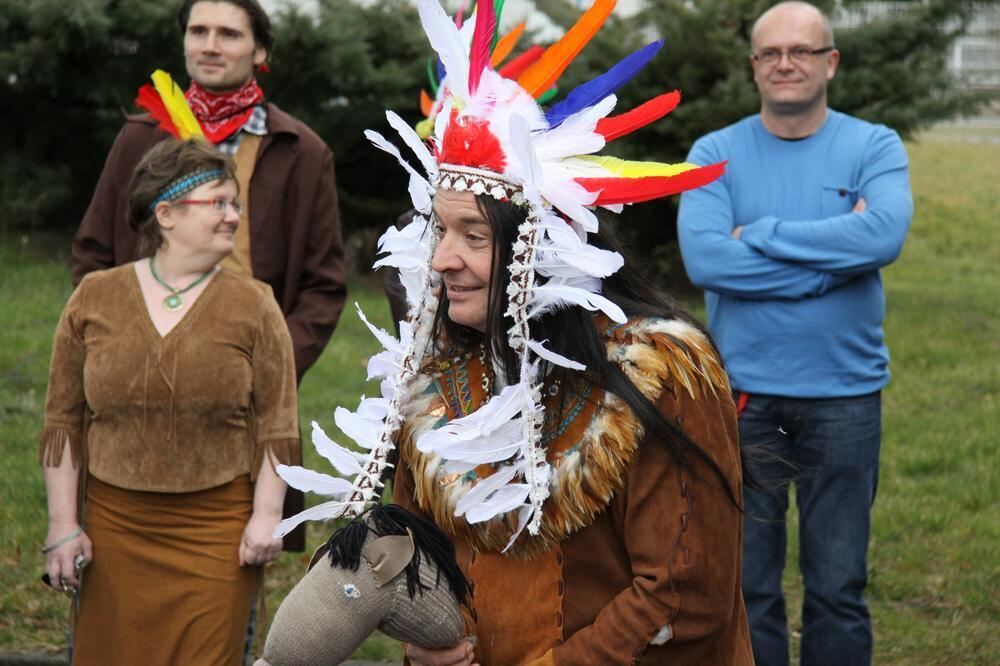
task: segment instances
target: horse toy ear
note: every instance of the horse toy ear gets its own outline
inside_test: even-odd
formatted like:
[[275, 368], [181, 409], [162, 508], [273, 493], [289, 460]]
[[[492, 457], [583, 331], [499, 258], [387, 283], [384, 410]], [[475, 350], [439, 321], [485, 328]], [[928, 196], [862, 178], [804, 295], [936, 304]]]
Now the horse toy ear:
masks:
[[460, 607], [465, 599], [467, 583], [456, 562], [453, 545], [438, 527], [395, 505], [378, 506], [336, 532], [314, 557], [309, 570], [284, 600], [275, 615], [265, 643], [264, 654], [254, 666], [325, 666], [344, 662], [376, 628], [398, 640], [430, 648], [444, 648], [457, 644], [465, 634], [465, 622]]

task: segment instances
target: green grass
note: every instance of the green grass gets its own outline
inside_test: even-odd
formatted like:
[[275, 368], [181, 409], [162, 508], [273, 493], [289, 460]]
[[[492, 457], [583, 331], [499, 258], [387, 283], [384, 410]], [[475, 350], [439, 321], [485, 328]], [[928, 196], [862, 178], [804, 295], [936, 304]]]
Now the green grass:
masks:
[[[875, 624], [877, 664], [991, 664], [1000, 652], [1000, 470], [995, 451], [1000, 419], [1000, 245], [995, 235], [1000, 212], [1000, 149], [994, 144], [952, 143], [938, 133], [909, 144], [917, 214], [901, 258], [884, 272], [888, 303], [887, 334], [892, 354], [893, 381], [884, 394], [884, 434], [880, 488], [874, 511], [869, 597]], [[4, 464], [0, 477], [0, 652], [61, 649], [66, 612], [63, 598], [44, 589], [38, 581], [42, 559], [38, 551], [46, 526], [44, 490], [35, 458], [37, 432], [41, 426], [50, 340], [60, 310], [70, 292], [65, 256], [66, 239], [0, 238], [0, 449]], [[349, 306], [325, 355], [302, 383], [300, 411], [304, 428], [314, 418], [331, 427], [334, 406], [356, 407], [359, 393], [377, 388], [364, 385], [364, 360], [376, 345]], [[271, 613], [304, 570], [308, 555], [286, 554], [269, 569], [268, 594]], [[388, 326], [388, 309], [376, 283], [355, 282], [351, 295], [377, 325]], [[792, 529], [786, 578], [793, 631], [797, 631], [801, 589]], [[401, 651], [393, 641], [378, 636], [368, 640], [357, 656], [370, 659], [398, 659]], [[310, 526], [310, 547], [320, 544], [329, 528]], [[318, 464], [309, 446], [306, 464]]]

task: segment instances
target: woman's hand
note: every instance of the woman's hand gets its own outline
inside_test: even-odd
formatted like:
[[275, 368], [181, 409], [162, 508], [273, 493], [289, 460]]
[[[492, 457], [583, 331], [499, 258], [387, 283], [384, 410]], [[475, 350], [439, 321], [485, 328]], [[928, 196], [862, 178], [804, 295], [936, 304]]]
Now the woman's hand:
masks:
[[474, 661], [473, 639], [467, 638], [462, 640], [453, 647], [442, 649], [429, 649], [410, 644], [406, 646], [405, 654], [413, 666], [479, 666]]
[[71, 592], [70, 588], [78, 588], [80, 583], [77, 574], [79, 570], [93, 559], [93, 548], [91, 540], [77, 523], [71, 524], [50, 524], [45, 542], [47, 546], [58, 543], [69, 535], [79, 530], [79, 534], [54, 548], [46, 552], [46, 571], [49, 577], [49, 585], [54, 589], [61, 592]]
[[275, 513], [259, 511], [254, 511], [245, 527], [239, 548], [239, 558], [240, 566], [255, 565], [261, 565], [277, 558], [281, 553], [283, 541], [272, 536], [275, 527], [281, 518], [280, 512]]

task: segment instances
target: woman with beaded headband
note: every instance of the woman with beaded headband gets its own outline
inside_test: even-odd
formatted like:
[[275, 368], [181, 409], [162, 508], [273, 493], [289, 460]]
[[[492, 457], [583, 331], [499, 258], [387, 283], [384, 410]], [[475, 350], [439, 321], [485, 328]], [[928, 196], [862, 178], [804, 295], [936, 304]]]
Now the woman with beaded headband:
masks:
[[87, 275], [68, 300], [55, 333], [40, 453], [48, 496], [49, 527], [45, 548], [47, 582], [72, 597], [73, 664], [238, 663], [242, 660], [247, 623], [263, 564], [279, 556], [282, 542], [272, 534], [280, 518], [286, 486], [274, 470], [275, 463], [292, 461], [299, 448], [294, 361], [289, 333], [269, 286], [219, 268], [219, 262], [231, 252], [241, 204], [232, 161], [199, 139], [168, 139], [156, 145], [138, 164], [129, 189], [129, 223], [140, 235], [142, 260]]
[[736, 411], [724, 369], [709, 335], [670, 299], [657, 291], [623, 255], [603, 212], [696, 187], [720, 177], [725, 166], [625, 161], [595, 154], [613, 140], [669, 113], [680, 99], [677, 93], [664, 93], [630, 111], [613, 116], [616, 89], [635, 76], [663, 45], [655, 41], [544, 110], [537, 103], [612, 11], [615, 0], [598, 0], [563, 37], [514, 78], [501, 77], [490, 62], [497, 14], [490, 2], [479, 3], [471, 28], [454, 26], [435, 0], [418, 0], [421, 22], [446, 72], [432, 110], [430, 148], [393, 112], [386, 116], [427, 174], [422, 174], [377, 132], [367, 136], [406, 168], [417, 218], [402, 230], [390, 229], [382, 239], [383, 264], [398, 267], [412, 308], [398, 340], [372, 327], [386, 349], [369, 362], [369, 376], [382, 378], [380, 397], [364, 399], [354, 413], [338, 407], [334, 420], [368, 452], [358, 453], [339, 447], [314, 423], [313, 442], [347, 480], [283, 466], [277, 470], [292, 485], [328, 495], [333, 499], [279, 525], [279, 534], [306, 519], [357, 515], [376, 497], [388, 450], [399, 447], [393, 501], [437, 524], [454, 543], [459, 566], [470, 581], [466, 627], [471, 639], [440, 651], [409, 644], [406, 652], [411, 664], [752, 664], [752, 655], [740, 586], [742, 461], [737, 439]]

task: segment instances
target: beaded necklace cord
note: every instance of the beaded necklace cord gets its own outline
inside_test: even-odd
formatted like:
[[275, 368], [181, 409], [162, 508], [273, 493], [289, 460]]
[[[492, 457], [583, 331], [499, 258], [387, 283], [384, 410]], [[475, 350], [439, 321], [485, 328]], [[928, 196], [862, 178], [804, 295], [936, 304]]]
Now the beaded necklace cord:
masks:
[[155, 269], [155, 257], [151, 256], [149, 261], [150, 271], [155, 281], [170, 292], [162, 301], [162, 305], [165, 310], [169, 312], [176, 312], [183, 308], [184, 304], [181, 295], [189, 291], [202, 282], [213, 272], [214, 268], [210, 269], [197, 278], [187, 286], [180, 289], [173, 287], [160, 278]]

